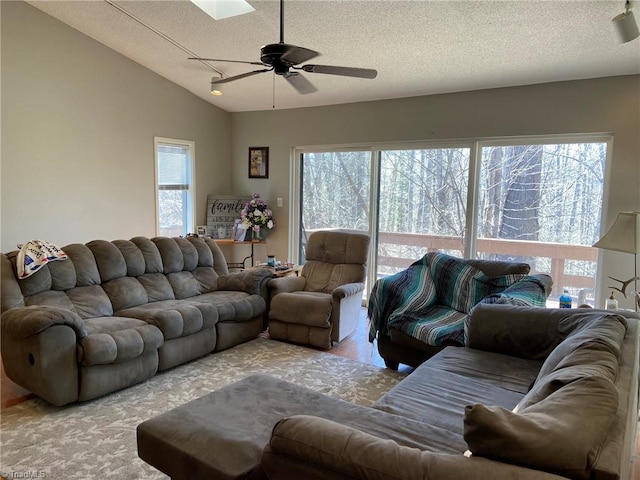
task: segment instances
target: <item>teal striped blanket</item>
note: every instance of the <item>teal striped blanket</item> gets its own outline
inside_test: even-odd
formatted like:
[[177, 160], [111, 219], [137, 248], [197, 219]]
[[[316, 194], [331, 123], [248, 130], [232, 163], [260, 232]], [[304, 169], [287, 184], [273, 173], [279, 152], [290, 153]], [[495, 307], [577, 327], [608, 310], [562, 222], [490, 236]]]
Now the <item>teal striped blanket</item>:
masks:
[[506, 303], [533, 306], [543, 306], [547, 296], [547, 285], [535, 276], [520, 274], [489, 277], [477, 268], [468, 264], [462, 259], [435, 252], [431, 252], [401, 272], [378, 280], [374, 285], [369, 298], [368, 315], [370, 324], [369, 339], [372, 343], [378, 333], [388, 335], [391, 326], [429, 345], [464, 344], [464, 325], [472, 308], [479, 303]]

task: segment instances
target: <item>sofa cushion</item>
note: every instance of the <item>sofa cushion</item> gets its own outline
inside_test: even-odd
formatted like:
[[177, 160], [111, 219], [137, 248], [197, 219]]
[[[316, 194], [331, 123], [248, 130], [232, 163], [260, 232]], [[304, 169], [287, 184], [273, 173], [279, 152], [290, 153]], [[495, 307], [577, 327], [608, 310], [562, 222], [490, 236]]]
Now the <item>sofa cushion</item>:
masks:
[[219, 317], [219, 321], [236, 321], [240, 322], [252, 319], [263, 314], [266, 309], [266, 303], [263, 297], [256, 295], [251, 295], [244, 292], [234, 291], [217, 291], [199, 295], [189, 299], [189, 302], [209, 304], [216, 307]]
[[81, 318], [89, 318], [113, 315], [113, 307], [108, 296], [100, 285], [87, 286], [77, 287], [65, 292], [73, 304], [76, 311]]
[[118, 247], [109, 241], [101, 240], [95, 240], [86, 244], [93, 254], [99, 271], [102, 283], [115, 279], [127, 276], [127, 266], [124, 257]]
[[161, 330], [165, 340], [187, 336], [199, 332], [204, 329], [213, 327], [218, 320], [218, 311], [215, 306], [204, 303], [196, 303], [188, 301], [166, 300], [142, 305], [117, 311], [118, 316], [137, 318], [157, 327]]
[[184, 271], [184, 257], [180, 248], [173, 238], [163, 237], [155, 237], [151, 239], [157, 247], [162, 259], [163, 271], [166, 274]]
[[63, 291], [76, 287], [77, 277], [73, 263], [68, 260], [64, 261], [50, 262], [46, 265], [50, 273], [52, 282], [51, 287], [52, 290]]
[[125, 261], [127, 272], [127, 276], [136, 277], [145, 273], [145, 261], [143, 253], [136, 244], [129, 240], [114, 240], [112, 243], [119, 249]]
[[[392, 440], [378, 437], [340, 423], [316, 416], [297, 415], [283, 418], [274, 427], [269, 445], [263, 450], [262, 463], [269, 478], [319, 478], [317, 470], [310, 468], [307, 475], [303, 475], [299, 465], [320, 466], [326, 478], [350, 478], [396, 480], [419, 479], [450, 479], [483, 480], [490, 478], [509, 478], [521, 480], [561, 480], [561, 478], [535, 470], [503, 464], [478, 457], [468, 458], [457, 455], [427, 451], [401, 445]], [[290, 473], [293, 464], [295, 474]]]
[[406, 417], [462, 435], [463, 431], [463, 420], [465, 406], [476, 402], [493, 405], [498, 405], [505, 408], [511, 409], [523, 398], [521, 393], [507, 390], [480, 379], [471, 378], [463, 374], [457, 374], [431, 367], [427, 361], [380, 398], [374, 405], [376, 409], [401, 416]]
[[621, 352], [621, 347], [626, 330], [626, 320], [620, 315], [597, 312], [591, 313], [579, 313], [571, 315], [561, 320], [558, 324], [558, 331], [567, 336], [549, 355], [545, 361], [538, 375], [538, 381], [557, 369], [576, 364], [585, 364], [598, 365], [611, 371], [613, 381], [617, 371], [617, 365]]
[[465, 408], [464, 427], [464, 437], [472, 454], [547, 471], [575, 479], [588, 479], [618, 406], [618, 393], [613, 383], [604, 377], [592, 376], [579, 378], [557, 390], [542, 400], [515, 413], [503, 408], [487, 406], [480, 404], [469, 405]]
[[166, 274], [166, 277], [172, 288], [176, 299], [184, 299], [199, 295], [201, 292], [200, 284], [191, 272], [184, 271], [183, 271]]
[[80, 244], [73, 244], [62, 247], [72, 262], [76, 271], [76, 286], [80, 287], [84, 286], [99, 285], [101, 282], [99, 271], [93, 253], [86, 245]]
[[543, 361], [525, 359], [503, 354], [462, 347], [447, 347], [428, 359], [427, 363], [431, 368], [479, 380], [498, 387], [525, 395], [535, 380]]
[[162, 273], [163, 269], [162, 258], [156, 244], [146, 237], [135, 237], [130, 240], [140, 249], [143, 256], [145, 264], [145, 273]]
[[149, 298], [144, 288], [136, 278], [126, 276], [111, 280], [103, 284], [103, 287], [110, 300], [115, 311], [143, 304], [148, 303]]
[[517, 405], [514, 411], [518, 412], [543, 400], [553, 393], [559, 390], [569, 384], [583, 378], [597, 377], [609, 380], [615, 382], [615, 375], [612, 376], [608, 369], [594, 363], [586, 363], [584, 364], [573, 365], [562, 368], [559, 368], [548, 374], [541, 379], [535, 381], [531, 388]]
[[332, 295], [324, 293], [308, 292], [301, 291], [292, 293], [281, 293], [275, 296], [271, 303], [269, 313], [269, 318], [283, 322], [312, 327], [330, 328], [332, 324], [330, 320], [332, 309]]
[[137, 277], [137, 279], [146, 291], [150, 303], [165, 300], [174, 300], [175, 296], [172, 288], [166, 276], [161, 273], [147, 273]]
[[159, 329], [140, 320], [128, 318], [108, 317], [94, 319], [87, 319], [86, 326], [88, 335], [80, 339], [78, 346], [78, 362], [85, 366], [100, 365], [125, 362], [136, 358], [152, 350], [157, 350], [163, 343], [163, 338]]

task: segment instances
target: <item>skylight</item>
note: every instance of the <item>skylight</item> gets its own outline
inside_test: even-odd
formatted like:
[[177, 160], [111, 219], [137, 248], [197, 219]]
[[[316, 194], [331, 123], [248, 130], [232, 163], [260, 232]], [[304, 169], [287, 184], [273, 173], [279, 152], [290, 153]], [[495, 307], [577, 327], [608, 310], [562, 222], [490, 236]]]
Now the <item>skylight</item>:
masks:
[[244, 0], [191, 0], [192, 3], [216, 20], [219, 20], [251, 12], [255, 10], [251, 5]]

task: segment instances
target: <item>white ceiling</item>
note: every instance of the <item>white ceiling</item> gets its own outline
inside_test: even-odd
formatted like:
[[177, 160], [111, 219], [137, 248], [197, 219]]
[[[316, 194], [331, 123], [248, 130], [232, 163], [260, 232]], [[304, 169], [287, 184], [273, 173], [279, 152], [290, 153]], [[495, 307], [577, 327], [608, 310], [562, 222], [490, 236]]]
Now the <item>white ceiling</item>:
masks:
[[[283, 79], [269, 72], [225, 84], [222, 97], [210, 95], [210, 81], [216, 70], [228, 77], [260, 68], [252, 65], [213, 62], [208, 66], [200, 62], [187, 60], [189, 56], [258, 61], [261, 45], [279, 42], [279, 2], [274, 0], [249, 0], [256, 12], [217, 21], [209, 17], [189, 1], [134, 1], [112, 0], [74, 1], [35, 1], [30, 4], [185, 88], [209, 102], [231, 112], [262, 110], [277, 109], [326, 105], [569, 80], [640, 73], [640, 38], [623, 45], [618, 42], [610, 19], [624, 11], [624, 0], [472, 0], [447, 1], [425, 0], [285, 0], [285, 42], [319, 51], [323, 54], [309, 63], [370, 68], [378, 69], [378, 78], [371, 80], [309, 73], [305, 75], [320, 91], [301, 96]], [[640, 20], [640, 7], [636, 7], [636, 19]]]

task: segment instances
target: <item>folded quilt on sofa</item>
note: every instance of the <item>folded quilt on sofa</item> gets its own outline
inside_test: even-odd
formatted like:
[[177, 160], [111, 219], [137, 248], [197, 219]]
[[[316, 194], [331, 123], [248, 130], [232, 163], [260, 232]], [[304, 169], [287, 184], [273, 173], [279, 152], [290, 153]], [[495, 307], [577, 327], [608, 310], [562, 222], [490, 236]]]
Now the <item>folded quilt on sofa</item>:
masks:
[[471, 309], [480, 302], [495, 303], [507, 303], [525, 306], [543, 306], [546, 298], [544, 283], [536, 278], [522, 274], [512, 274], [490, 277], [481, 270], [462, 259], [435, 252], [430, 252], [401, 272], [378, 280], [374, 285], [369, 299], [368, 314], [370, 321], [369, 341], [373, 342], [378, 332], [388, 336], [391, 326], [429, 345], [464, 344], [464, 324]]

